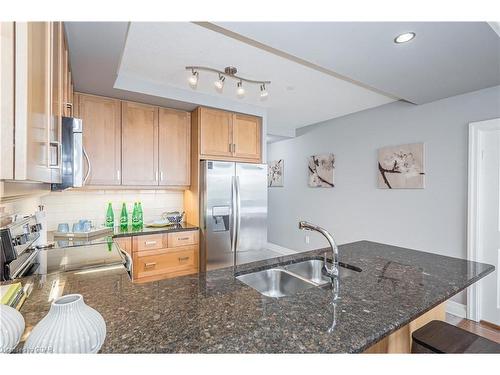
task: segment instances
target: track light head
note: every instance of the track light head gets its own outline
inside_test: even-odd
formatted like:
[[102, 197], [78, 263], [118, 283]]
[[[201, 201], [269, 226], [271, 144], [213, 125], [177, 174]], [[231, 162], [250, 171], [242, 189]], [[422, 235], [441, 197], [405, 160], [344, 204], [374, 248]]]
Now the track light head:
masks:
[[243, 98], [245, 94], [245, 90], [242, 85], [242, 81], [240, 80], [237, 84], [237, 88], [236, 92], [238, 97], [241, 98]]
[[189, 84], [192, 88], [196, 88], [198, 81], [198, 72], [193, 69], [192, 72], [191, 76], [188, 79]]
[[261, 84], [263, 85], [260, 85], [260, 92], [261, 90], [260, 95], [261, 99], [265, 99], [267, 98], [269, 94], [265, 86], [265, 84]]
[[219, 74], [219, 78], [214, 82], [214, 84], [217, 90], [222, 91], [224, 86], [225, 77], [221, 74]]

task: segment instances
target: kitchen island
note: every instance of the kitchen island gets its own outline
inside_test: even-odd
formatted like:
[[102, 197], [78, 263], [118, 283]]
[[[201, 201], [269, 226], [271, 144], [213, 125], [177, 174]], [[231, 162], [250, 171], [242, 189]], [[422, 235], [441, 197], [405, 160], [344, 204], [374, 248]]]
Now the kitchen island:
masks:
[[25, 340], [33, 326], [45, 316], [49, 309], [51, 300], [60, 295], [74, 293], [82, 294], [86, 303], [101, 313], [106, 322], [107, 334], [101, 353], [351, 353], [362, 352], [442, 303], [454, 295], [493, 271], [494, 266], [366, 241], [361, 241], [340, 246], [340, 261], [358, 268], [362, 272], [351, 272], [340, 280], [339, 300], [332, 304], [332, 285], [311, 288], [283, 298], [268, 298], [235, 278], [235, 271], [238, 275], [251, 271], [322, 256], [325, 251], [321, 249], [248, 264], [235, 269], [231, 267], [198, 274], [141, 284], [132, 283], [126, 271], [120, 268], [87, 270], [82, 272], [69, 272], [25, 278], [22, 283], [32, 283], [32, 292], [21, 310], [26, 322]]

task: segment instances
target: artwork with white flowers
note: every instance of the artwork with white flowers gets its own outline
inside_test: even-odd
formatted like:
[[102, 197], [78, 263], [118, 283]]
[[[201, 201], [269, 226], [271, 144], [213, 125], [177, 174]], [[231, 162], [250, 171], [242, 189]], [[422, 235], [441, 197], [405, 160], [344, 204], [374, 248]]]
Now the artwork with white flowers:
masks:
[[269, 162], [268, 167], [268, 187], [283, 187], [283, 180], [284, 160], [282, 159], [278, 160]]
[[416, 143], [397, 146], [385, 147], [378, 150], [378, 187], [385, 189], [407, 189], [424, 188], [424, 143]]
[[318, 155], [314, 155], [309, 157], [308, 162], [308, 172], [309, 170], [308, 185], [310, 187], [321, 187], [334, 188], [334, 165], [335, 159], [334, 154], [320, 154]]

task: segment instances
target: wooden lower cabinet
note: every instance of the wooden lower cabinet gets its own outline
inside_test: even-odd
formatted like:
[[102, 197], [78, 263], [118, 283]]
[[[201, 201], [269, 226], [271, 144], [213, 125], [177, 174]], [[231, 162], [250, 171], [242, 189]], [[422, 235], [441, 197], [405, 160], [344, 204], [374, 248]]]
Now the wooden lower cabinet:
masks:
[[374, 354], [381, 354], [386, 353], [391, 354], [398, 353], [407, 354], [411, 353], [412, 337], [412, 333], [421, 327], [433, 320], [445, 320], [445, 306], [446, 302], [444, 302], [430, 310], [396, 331], [392, 333], [367, 349], [363, 353]]
[[134, 256], [134, 278], [138, 281], [148, 281], [152, 279], [160, 279], [196, 273], [197, 269], [197, 246], [186, 246], [177, 248], [146, 251]]
[[[146, 282], [159, 280], [197, 273], [198, 269], [199, 257], [198, 230], [186, 231], [170, 233], [144, 235], [138, 236], [120, 238], [115, 240], [117, 244], [132, 255], [133, 268], [132, 273], [133, 282]], [[125, 248], [129, 247], [130, 251]]]

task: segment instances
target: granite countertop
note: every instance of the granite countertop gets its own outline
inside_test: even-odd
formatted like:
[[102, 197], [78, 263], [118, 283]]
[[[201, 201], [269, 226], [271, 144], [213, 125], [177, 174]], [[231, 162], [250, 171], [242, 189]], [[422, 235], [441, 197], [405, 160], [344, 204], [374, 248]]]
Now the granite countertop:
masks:
[[[83, 295], [86, 303], [100, 312], [106, 321], [107, 333], [101, 353], [183, 352], [200, 353], [244, 353], [361, 352], [387, 335], [449, 298], [494, 270], [494, 266], [366, 241], [361, 241], [340, 246], [340, 261], [361, 268], [361, 272], [340, 279], [340, 299], [333, 306], [331, 286], [311, 288], [291, 296], [277, 299], [264, 296], [234, 277], [235, 270], [231, 267], [200, 274], [141, 284], [133, 284], [124, 268], [95, 272], [70, 272], [26, 278], [23, 283], [32, 283], [32, 292], [21, 310], [26, 322], [27, 332], [47, 314], [54, 288], [61, 294], [79, 293]], [[237, 274], [253, 269], [268, 268], [276, 264], [321, 256], [325, 250], [316, 250], [253, 263], [238, 267]], [[329, 331], [335, 315], [336, 327]]]
[[54, 242], [54, 248], [65, 248], [83, 246], [89, 246], [99, 244], [105, 244], [109, 242], [110, 238], [114, 238], [144, 235], [162, 233], [179, 232], [183, 231], [198, 230], [199, 227], [183, 222], [182, 223], [169, 225], [164, 227], [148, 227], [134, 228], [130, 226], [124, 229], [118, 226], [113, 228], [113, 233], [92, 237], [88, 239], [84, 238], [75, 238], [55, 237], [53, 232], [48, 232], [47, 238], [49, 242]]

